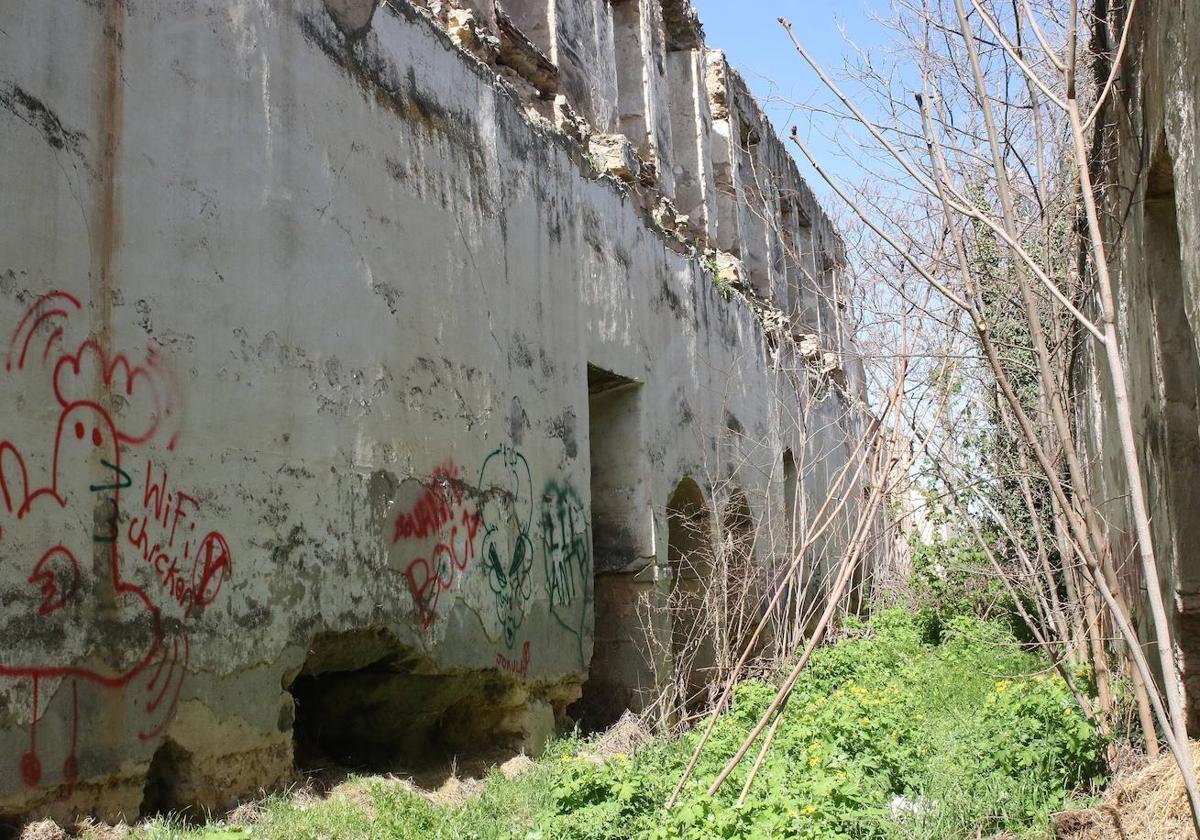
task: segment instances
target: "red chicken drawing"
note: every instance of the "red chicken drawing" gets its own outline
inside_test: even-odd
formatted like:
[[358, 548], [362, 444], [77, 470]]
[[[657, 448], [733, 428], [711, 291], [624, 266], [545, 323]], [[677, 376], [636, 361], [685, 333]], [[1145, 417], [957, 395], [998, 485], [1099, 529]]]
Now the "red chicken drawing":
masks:
[[[30, 611], [16, 620], [19, 639], [0, 655], [0, 678], [29, 679], [33, 688], [29, 748], [19, 759], [21, 776], [27, 785], [37, 786], [44, 776], [37, 743], [40, 692], [48, 681], [66, 681], [71, 691], [71, 746], [62, 767], [62, 778], [69, 786], [78, 774], [78, 706], [80, 682], [111, 690], [125, 688], [146, 675], [142, 705], [152, 723], [141, 735], [151, 738], [169, 721], [183, 681], [190, 649], [186, 637], [165, 638], [162, 610], [148, 592], [132, 578], [122, 559], [120, 522], [124, 492], [134, 483], [122, 459], [129, 451], [161, 438], [173, 449], [178, 433], [167, 435], [173, 411], [170, 381], [154, 348], [135, 364], [122, 354], [113, 354], [91, 337], [67, 352], [67, 321], [83, 307], [67, 292], [52, 292], [37, 299], [25, 313], [12, 337], [5, 367], [10, 376], [48, 370], [57, 420], [43, 441], [12, 441], [0, 425], [0, 553], [4, 565], [27, 563]], [[32, 423], [24, 422], [19, 430], [27, 436]]]

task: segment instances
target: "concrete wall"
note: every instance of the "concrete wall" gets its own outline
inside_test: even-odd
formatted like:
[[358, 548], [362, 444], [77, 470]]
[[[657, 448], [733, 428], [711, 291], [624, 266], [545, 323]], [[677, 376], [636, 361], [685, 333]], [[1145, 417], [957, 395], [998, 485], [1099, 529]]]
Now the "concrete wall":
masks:
[[[1117, 289], [1119, 330], [1128, 367], [1134, 424], [1149, 497], [1165, 599], [1171, 607], [1194, 736], [1200, 733], [1200, 480], [1200, 308], [1200, 71], [1200, 21], [1190, 0], [1162, 0], [1138, 5], [1115, 94], [1101, 116], [1096, 137], [1097, 183], [1110, 185], [1101, 191], [1106, 238]], [[1084, 439], [1096, 498], [1103, 501], [1103, 516], [1112, 528], [1114, 556], [1135, 595], [1145, 584], [1137, 567], [1136, 538], [1126, 501], [1128, 488], [1123, 476], [1120, 445], [1107, 369], [1092, 347], [1084, 347], [1074, 373], [1079, 428]], [[1099, 43], [1114, 51], [1127, 8], [1115, 3]], [[1142, 609], [1141, 630], [1149, 639], [1149, 620]], [[1099, 66], [1096, 73], [1106, 78], [1109, 67]]]
[[[0, 7], [0, 316], [7, 340], [0, 395], [0, 818], [85, 812], [130, 818], [151, 807], [219, 807], [287, 776], [303, 728], [318, 751], [333, 741], [419, 752], [493, 739], [536, 748], [580, 694], [600, 639], [626, 700], [653, 692], [654, 668], [619, 652], [637, 645], [626, 592], [669, 588], [666, 504], [682, 478], [692, 476], [717, 508], [736, 485], [768, 526], [783, 502], [783, 450], [798, 453], [804, 494], [816, 496], [863, 430], [852, 344], [840, 328], [795, 346], [792, 334], [764, 333], [760, 314], [788, 284], [817, 293], [836, 279], [837, 240], [786, 156], [771, 163], [808, 230], [805, 272], [763, 258], [766, 235], [737, 249], [778, 273], [759, 301], [722, 297], [701, 254], [717, 214], [682, 233], [657, 182], [627, 181], [601, 170], [590, 140], [612, 129], [617, 103], [612, 62], [610, 4], [562, 0], [545, 11], [551, 56], [501, 27], [491, 6], [306, 0], [286, 2], [17, 0]], [[713, 112], [696, 97], [689, 144], [659, 126], [649, 134], [649, 153], [691, 152], [674, 179], [712, 206], [709, 125], [762, 116], [747, 99]], [[700, 46], [678, 33], [691, 18], [672, 2], [670, 39], [650, 20], [650, 64], [687, 75], [698, 98]], [[687, 102], [651, 78], [644, 89], [669, 121]], [[755, 551], [769, 565], [784, 551], [767, 527]], [[663, 63], [662, 49], [683, 44], [691, 59]], [[708, 56], [709, 73], [735, 78], [719, 57]], [[735, 283], [743, 270], [733, 258], [722, 263]]]

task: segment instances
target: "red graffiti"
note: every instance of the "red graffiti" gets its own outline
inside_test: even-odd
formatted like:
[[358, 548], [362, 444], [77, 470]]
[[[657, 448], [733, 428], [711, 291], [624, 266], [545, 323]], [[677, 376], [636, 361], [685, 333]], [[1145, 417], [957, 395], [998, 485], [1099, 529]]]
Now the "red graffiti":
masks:
[[6, 371], [12, 371], [15, 357], [18, 370], [24, 367], [31, 342], [42, 326], [51, 330], [41, 357], [44, 363], [49, 359], [56, 344], [62, 340], [64, 324], [73, 312], [81, 310], [81, 303], [75, 296], [63, 291], [56, 290], [41, 296], [26, 311], [15, 329], [10, 341], [5, 367]]
[[73, 598], [78, 588], [80, 574], [77, 560], [65, 546], [59, 545], [48, 550], [36, 564], [32, 573], [27, 580], [41, 589], [44, 599], [38, 611], [39, 615], [48, 615], [60, 609]]
[[[138, 736], [149, 740], [171, 721], [187, 669], [190, 647], [186, 632], [167, 638], [161, 601], [136, 582], [125, 562], [119, 525], [126, 491], [134, 482], [124, 465], [128, 451], [160, 441], [171, 451], [180, 436], [178, 391], [158, 349], [152, 346], [141, 361], [110, 352], [90, 336], [68, 351], [69, 318], [83, 307], [70, 293], [55, 291], [37, 298], [21, 318], [9, 342], [4, 371], [13, 376], [27, 370], [30, 359], [41, 359], [58, 412], [48, 443], [23, 449], [13, 440], [0, 440], [0, 515], [0, 547], [17, 523], [28, 522], [27, 539], [53, 533], [55, 544], [38, 552], [26, 581], [39, 591], [40, 604], [31, 620], [54, 623], [54, 637], [73, 641], [59, 645], [62, 653], [11, 651], [0, 665], [0, 677], [30, 680], [33, 697], [28, 749], [19, 758], [20, 777], [29, 786], [41, 784], [43, 772], [37, 746], [42, 684], [58, 678], [70, 682], [71, 709], [70, 746], [61, 777], [70, 787], [78, 775], [78, 690], [81, 682], [106, 690], [127, 690], [144, 674], [149, 677], [141, 704], [149, 720]], [[175, 556], [170, 568], [180, 583], [159, 578], [169, 597], [180, 606], [185, 620], [196, 607], [212, 602], [233, 568], [226, 538], [214, 531], [197, 541], [185, 540], [181, 557], [191, 576], [184, 577]], [[94, 654], [94, 628], [86, 626], [100, 614], [130, 629], [116, 633], [134, 648], [114, 653], [112, 663]], [[143, 506], [159, 523], [167, 485], [166, 472], [152, 491], [149, 463]], [[166, 545], [170, 548], [181, 519], [191, 515], [190, 534], [199, 504], [178, 491], [173, 497], [176, 513]], [[40, 354], [29, 352], [40, 335], [46, 335]], [[108, 407], [92, 396], [97, 388], [105, 392]], [[91, 522], [91, 529], [71, 528], [74, 522]], [[13, 557], [13, 549], [0, 549], [0, 557]]]
[[[194, 540], [200, 503], [192, 496], [178, 489], [168, 494], [168, 473], [163, 469], [160, 479], [154, 480], [152, 462], [148, 461], [143, 499], [143, 516], [131, 516], [126, 533], [129, 544], [140, 553], [142, 560], [151, 567], [167, 595], [183, 609], [186, 618], [194, 608], [211, 603], [222, 585], [232, 572], [232, 561], [227, 541], [219, 532], [211, 531], [198, 540]], [[157, 528], [159, 538], [152, 542], [151, 538]], [[178, 531], [181, 521], [186, 521], [183, 532]], [[190, 568], [190, 575], [186, 576], [183, 570]]]
[[449, 464], [434, 469], [431, 478], [431, 483], [410, 510], [397, 515], [393, 531], [393, 543], [412, 538], [426, 538], [440, 532], [444, 526], [454, 518], [454, 505], [461, 505], [463, 496], [456, 466]]
[[521, 658], [518, 660], [509, 659], [503, 652], [497, 652], [496, 657], [496, 666], [505, 671], [519, 676], [523, 678], [527, 678], [530, 661], [530, 643], [527, 639], [522, 646]]
[[438, 603], [443, 592], [451, 588], [460, 573], [464, 571], [475, 556], [475, 542], [480, 523], [480, 516], [472, 510], [462, 509], [458, 523], [451, 526], [445, 540], [436, 544], [429, 559], [417, 558], [404, 571], [409, 590], [418, 609], [422, 630], [428, 630], [436, 620]]
[[439, 601], [443, 592], [450, 589], [475, 557], [475, 546], [481, 520], [479, 514], [465, 500], [462, 483], [455, 465], [449, 463], [434, 470], [429, 485], [421, 491], [416, 501], [396, 515], [393, 530], [393, 545], [403, 541], [420, 540], [433, 541], [432, 549], [409, 562], [404, 571], [407, 586], [417, 608], [422, 629], [428, 631], [437, 619]]
[[[217, 532], [209, 532], [201, 541], [193, 567], [191, 581], [192, 602], [188, 609], [189, 615], [193, 608], [209, 605], [214, 601], [224, 582], [232, 576], [232, 556], [227, 542], [224, 536]], [[197, 583], [197, 571], [201, 576]]]

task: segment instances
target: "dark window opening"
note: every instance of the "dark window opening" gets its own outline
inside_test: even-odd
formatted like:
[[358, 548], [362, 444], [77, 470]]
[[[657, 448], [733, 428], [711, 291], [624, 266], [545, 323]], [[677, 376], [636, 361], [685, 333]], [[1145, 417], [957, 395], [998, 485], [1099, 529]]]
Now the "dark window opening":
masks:
[[740, 122], [740, 131], [739, 133], [741, 149], [749, 153], [755, 152], [761, 141], [761, 134], [744, 120]]
[[203, 819], [206, 815], [202, 813], [192, 812], [194, 797], [189, 789], [193, 777], [191, 753], [181, 747], [170, 738], [165, 738], [153, 754], [146, 776], [140, 813], [141, 818], [165, 815], [173, 813], [197, 820]]
[[593, 548], [595, 622], [593, 656], [581, 699], [569, 711], [585, 731], [598, 731], [616, 722], [626, 709], [639, 713], [652, 702], [657, 693], [656, 664], [653, 623], [658, 612], [652, 559], [647, 557], [649, 541], [643, 533], [646, 506], [644, 497], [639, 382], [589, 364], [588, 371], [591, 511]]
[[588, 365], [590, 465], [590, 477], [595, 571], [599, 574], [624, 570], [642, 554], [641, 535], [644, 505], [642, 497], [640, 383], [632, 379]]

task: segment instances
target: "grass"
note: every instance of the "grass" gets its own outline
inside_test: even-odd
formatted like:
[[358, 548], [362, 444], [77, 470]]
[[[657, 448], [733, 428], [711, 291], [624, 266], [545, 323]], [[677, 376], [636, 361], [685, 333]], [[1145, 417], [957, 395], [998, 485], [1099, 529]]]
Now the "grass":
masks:
[[[289, 794], [272, 795], [253, 809], [245, 826], [223, 822], [197, 828], [176, 817], [155, 819], [136, 826], [130, 840], [236, 840], [240, 838], [270, 838], [274, 840], [310, 840], [317, 837], [338, 838], [386, 838], [398, 840], [449, 840], [453, 838], [524, 838], [539, 814], [552, 806], [551, 788], [555, 769], [547, 758], [516, 779], [508, 779], [495, 770], [482, 782], [478, 794], [467, 796], [457, 804], [436, 804], [399, 780], [381, 777], [352, 777], [333, 789], [327, 797]], [[553, 750], [571, 749], [577, 742], [572, 738], [555, 743]]]
[[164, 819], [136, 827], [135, 838], [272, 838], [399, 838], [403, 840], [644, 840], [731, 838], [750, 840], [927, 840], [999, 835], [1033, 838], [1048, 836], [1050, 815], [1101, 782], [1103, 745], [1059, 678], [1043, 672], [1044, 663], [1026, 652], [1002, 625], [955, 617], [944, 626], [894, 610], [880, 615], [872, 624], [852, 626], [850, 637], [818, 653], [797, 685], [771, 752], [744, 806], [735, 805], [745, 773], [739, 769], [714, 799], [704, 789], [773, 697], [773, 686], [753, 680], [740, 686], [733, 709], [719, 720], [710, 744], [678, 805], [668, 813], [662, 807], [694, 746], [696, 734], [651, 743], [635, 755], [596, 760], [588, 743], [570, 737], [559, 741], [526, 773], [512, 780], [495, 771], [479, 785], [478, 793], [450, 804], [435, 804], [402, 782], [377, 777], [352, 779], [324, 799], [293, 795], [268, 798], [248, 825], [214, 824], [197, 829]]

